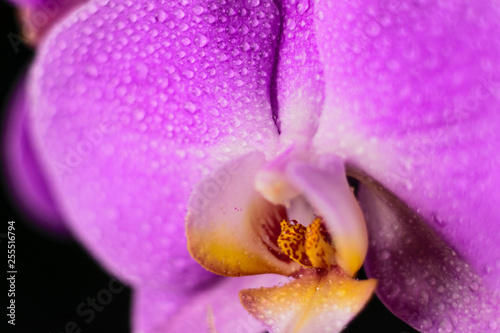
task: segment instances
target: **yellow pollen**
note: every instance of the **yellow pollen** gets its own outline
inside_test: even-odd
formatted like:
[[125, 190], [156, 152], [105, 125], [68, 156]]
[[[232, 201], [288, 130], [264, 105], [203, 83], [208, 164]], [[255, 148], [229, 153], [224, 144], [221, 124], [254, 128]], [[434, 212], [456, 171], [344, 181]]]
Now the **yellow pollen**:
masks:
[[282, 252], [298, 263], [305, 267], [324, 268], [329, 268], [335, 264], [335, 250], [326, 237], [326, 233], [322, 225], [322, 221], [320, 217], [316, 217], [312, 223], [307, 228], [293, 220], [289, 222], [285, 220], [281, 221], [281, 233], [278, 238], [277, 242]]
[[329, 268], [336, 263], [335, 260], [335, 249], [326, 238], [326, 232], [323, 228], [321, 218], [316, 217], [312, 223], [307, 227], [306, 238], [306, 253], [311, 262], [313, 267], [320, 268]]

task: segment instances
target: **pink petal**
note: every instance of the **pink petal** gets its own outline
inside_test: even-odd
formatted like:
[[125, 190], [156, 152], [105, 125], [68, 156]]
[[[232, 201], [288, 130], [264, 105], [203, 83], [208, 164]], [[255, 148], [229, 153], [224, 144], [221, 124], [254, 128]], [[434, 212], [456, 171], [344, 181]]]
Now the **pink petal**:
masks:
[[[314, 142], [320, 151], [341, 154], [348, 162], [365, 171], [406, 203], [462, 258], [485, 283], [490, 292], [500, 289], [500, 184], [498, 144], [500, 140], [499, 62], [500, 56], [500, 11], [489, 1], [401, 1], [356, 0], [352, 1], [321, 1], [316, 6], [318, 42], [321, 58], [325, 64], [326, 96], [321, 125]], [[469, 280], [462, 274], [444, 276], [452, 280], [442, 282], [467, 288]], [[496, 300], [484, 300], [483, 307], [494, 305], [493, 312], [499, 307]], [[409, 321], [408, 313], [393, 306], [396, 314]], [[392, 281], [381, 276], [381, 289]], [[381, 236], [372, 232], [370, 236], [375, 243]], [[431, 250], [420, 256], [434, 258]], [[385, 303], [389, 302], [387, 295], [381, 295]], [[375, 267], [374, 257], [367, 262]], [[423, 280], [423, 275], [416, 275], [414, 279]], [[438, 299], [447, 296], [433, 295]]]
[[186, 246], [184, 222], [187, 201], [192, 189], [202, 176], [217, 168], [227, 158], [254, 149], [264, 150], [277, 140], [277, 132], [272, 116], [268, 93], [273, 62], [278, 19], [276, 7], [269, 1], [252, 2], [240, 1], [223, 4], [202, 1], [191, 3], [139, 1], [124, 3], [120, 1], [97, 1], [85, 6], [56, 27], [40, 49], [32, 77], [34, 135], [46, 167], [55, 169], [49, 181], [73, 230], [105, 267], [135, 286], [186, 288], [214, 278], [190, 258]]

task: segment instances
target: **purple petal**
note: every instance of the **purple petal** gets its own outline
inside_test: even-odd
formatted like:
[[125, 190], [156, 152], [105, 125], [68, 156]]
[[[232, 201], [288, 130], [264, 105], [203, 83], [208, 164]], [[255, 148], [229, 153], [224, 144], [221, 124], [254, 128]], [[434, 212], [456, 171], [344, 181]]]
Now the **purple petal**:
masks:
[[370, 249], [365, 267], [368, 275], [375, 277], [379, 280], [378, 295], [391, 311], [400, 316], [421, 332], [465, 332], [497, 332], [500, 327], [500, 291], [494, 291], [482, 282], [481, 277], [454, 251], [417, 215], [381, 188], [372, 184], [370, 188], [362, 186], [358, 193], [372, 238]]
[[3, 140], [5, 161], [5, 169], [8, 182], [10, 186], [10, 190], [18, 200], [20, 209], [34, 221], [47, 228], [58, 233], [67, 233], [66, 227], [54, 202], [52, 194], [49, 191], [42, 171], [31, 141], [29, 123], [27, 118], [29, 112], [25, 87], [25, 82], [24, 78], [19, 81], [18, 87], [12, 97], [9, 113], [4, 131], [5, 135]]
[[[412, 235], [410, 242], [427, 242], [412, 253], [400, 239], [394, 240], [370, 225], [372, 242], [367, 263], [372, 276], [381, 280], [379, 296], [399, 316], [425, 331], [448, 330], [452, 324], [457, 330], [476, 324], [480, 327], [487, 327], [491, 313], [498, 314], [498, 300], [493, 294], [500, 286], [500, 197], [498, 192], [500, 159], [496, 151], [499, 141], [499, 100], [494, 89], [498, 86], [500, 46], [498, 39], [500, 14], [486, 1], [396, 2], [359, 0], [351, 1], [319, 2], [317, 10], [317, 26], [321, 57], [325, 62], [326, 92], [325, 108], [316, 140], [319, 150], [340, 153], [351, 163], [364, 170], [420, 214], [431, 229], [415, 229], [410, 223], [399, 227], [403, 236]], [[454, 261], [463, 273], [442, 272], [443, 268], [454, 269], [449, 262], [450, 249], [429, 234], [432, 229], [459, 253]], [[442, 283], [447, 292], [440, 294], [437, 285], [431, 288], [423, 271], [415, 272], [416, 267], [420, 267], [419, 258], [428, 265], [429, 274], [437, 274], [436, 283]], [[419, 311], [413, 302], [419, 298], [415, 293], [427, 291], [432, 300], [428, 307]], [[378, 247], [388, 246], [399, 257], [394, 260], [382, 261], [386, 253]], [[414, 288], [406, 287], [396, 298], [387, 292], [388, 288], [403, 288], [403, 283], [415, 284]], [[482, 290], [476, 297], [466, 290], [474, 280]], [[454, 308], [453, 293], [463, 297]], [[477, 314], [477, 321], [471, 318], [472, 313]], [[381, 219], [370, 219], [371, 224]], [[414, 280], [405, 281], [410, 275]], [[489, 283], [483, 286], [482, 279]]]
[[33, 113], [34, 134], [46, 166], [54, 170], [50, 182], [74, 231], [95, 256], [111, 271], [135, 286], [187, 288], [214, 277], [190, 258], [186, 247], [184, 221], [187, 201], [192, 189], [202, 176], [215, 169], [230, 158], [254, 149], [271, 150], [278, 137], [269, 100], [269, 89], [278, 23], [277, 10], [271, 1], [239, 1], [222, 4], [200, 1], [188, 3], [151, 1], [98, 1], [87, 5], [56, 27], [41, 48], [33, 71], [32, 84], [36, 108]]
[[239, 299], [239, 291], [248, 288], [271, 287], [281, 283], [285, 283], [289, 281], [286, 277], [267, 274], [247, 277], [233, 278], [221, 278], [217, 285], [212, 288], [202, 289], [185, 294], [166, 293], [162, 290], [138, 290], [135, 295], [134, 316], [135, 320], [134, 327], [134, 332], [156, 333], [167, 332], [210, 332], [209, 323], [214, 325], [217, 332], [223, 333], [238, 332], [259, 333], [264, 330], [261, 324], [252, 317], [242, 306]]
[[321, 152], [335, 152], [372, 176], [419, 213], [434, 230], [472, 266], [474, 270], [494, 288], [500, 289], [500, 172], [500, 156], [498, 152], [500, 137], [499, 63], [500, 51], [500, 11], [488, 1], [400, 1], [356, 0], [352, 1], [320, 1], [316, 7], [318, 39], [321, 57], [325, 64], [326, 99], [321, 124], [315, 143]]

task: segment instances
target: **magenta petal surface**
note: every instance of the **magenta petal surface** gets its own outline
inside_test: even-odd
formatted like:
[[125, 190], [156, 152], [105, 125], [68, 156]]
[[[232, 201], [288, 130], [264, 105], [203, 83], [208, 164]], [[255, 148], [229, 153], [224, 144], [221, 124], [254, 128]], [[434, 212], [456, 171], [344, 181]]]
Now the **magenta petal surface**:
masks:
[[41, 170], [39, 161], [33, 148], [32, 140], [30, 135], [29, 118], [29, 111], [28, 100], [25, 88], [25, 80], [21, 79], [17, 89], [13, 95], [9, 108], [4, 131], [3, 149], [2, 153], [5, 158], [5, 164], [4, 165], [7, 177], [7, 182], [10, 186], [10, 192], [14, 194], [19, 203], [19, 207], [23, 213], [27, 215], [34, 221], [52, 231], [59, 233], [67, 233], [67, 230], [56, 206], [53, 197], [48, 188], [45, 180], [43, 170]]
[[158, 288], [168, 286], [179, 288], [193, 286], [214, 276], [202, 268], [189, 256], [186, 246], [184, 223], [187, 201], [193, 187], [201, 178], [230, 158], [254, 149], [265, 151], [272, 148], [278, 137], [269, 100], [269, 88], [278, 29], [278, 11], [271, 1], [235, 1], [222, 4], [208, 1], [133, 1], [97, 1], [86, 5], [57, 26], [41, 46], [32, 74], [32, 91], [35, 99], [33, 112], [34, 134], [46, 166], [53, 170], [50, 182], [73, 230], [94, 255], [112, 272], [135, 286], [142, 285]]
[[222, 278], [214, 285], [206, 289], [200, 289], [191, 293], [167, 294], [160, 290], [139, 290], [135, 293], [134, 310], [134, 332], [149, 333], [180, 332], [212, 332], [212, 328], [216, 328], [215, 332], [224, 333], [244, 332], [253, 333], [260, 333], [265, 330], [260, 323], [251, 316], [241, 305], [239, 297], [239, 291], [248, 288], [270, 287], [289, 282], [288, 278], [279, 275], [266, 274], [253, 276], [234, 278]]
[[489, 287], [465, 260], [452, 249], [416, 214], [395, 199], [381, 193], [379, 188], [362, 186], [358, 194], [372, 239], [365, 267], [367, 274], [377, 279], [379, 283], [377, 294], [393, 313], [399, 316], [421, 332], [437, 333], [448, 332], [464, 333], [475, 332], [497, 332], [500, 328], [500, 292]]
[[493, 288], [500, 289], [500, 157], [498, 153], [500, 142], [500, 39], [500, 11], [489, 1], [399, 1], [355, 0], [351, 1], [320, 1], [317, 5], [317, 33], [321, 59], [325, 62], [326, 98], [320, 128], [314, 142], [321, 152], [335, 152], [368, 173], [419, 213], [434, 230]]

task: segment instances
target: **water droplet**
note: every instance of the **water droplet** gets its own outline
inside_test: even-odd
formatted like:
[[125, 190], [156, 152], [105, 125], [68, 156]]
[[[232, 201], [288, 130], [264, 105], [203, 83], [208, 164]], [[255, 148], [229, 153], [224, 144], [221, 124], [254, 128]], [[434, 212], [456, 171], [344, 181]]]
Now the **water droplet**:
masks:
[[132, 24], [133, 23], [137, 22], [138, 18], [136, 14], [132, 14], [129, 16], [129, 20]]
[[400, 293], [401, 289], [399, 286], [400, 285], [394, 284], [391, 289], [391, 290], [387, 296], [390, 298], [394, 298], [395, 297]]
[[453, 326], [451, 322], [447, 319], [443, 319], [440, 323], [438, 328], [438, 332], [441, 333], [451, 333], [453, 330]]
[[249, 30], [248, 26], [247, 26], [243, 24], [240, 28], [240, 33], [243, 35], [247, 35], [249, 31]]
[[202, 15], [205, 10], [201, 5], [197, 5], [195, 6], [194, 6], [193, 10], [196, 15]]
[[433, 214], [432, 219], [438, 226], [442, 228], [446, 226], [446, 221], [438, 215], [434, 215]]
[[339, 298], [340, 296], [340, 298], [345, 296], [346, 294], [346, 290], [342, 289], [338, 289], [336, 293]]
[[365, 27], [365, 33], [370, 37], [376, 37], [380, 35], [381, 29], [380, 25], [376, 21], [372, 20], [373, 21], [368, 22], [366, 26]]
[[432, 327], [432, 323], [431, 320], [426, 319], [422, 319], [420, 326], [420, 328], [426, 330]]
[[160, 9], [162, 10], [159, 10], [158, 15], [158, 22], [163, 23], [167, 18], [167, 14], [164, 10]]
[[207, 44], [208, 40], [207, 36], [203, 35], [205, 34], [198, 33], [196, 37], [195, 38], [195, 42], [199, 47], [203, 47]]
[[267, 325], [272, 325], [274, 323], [273, 319], [268, 319], [263, 322]]
[[135, 119], [139, 121], [143, 120], [145, 117], [145, 111], [141, 109], [136, 109], [134, 113]]
[[175, 14], [175, 16], [179, 19], [180, 19], [184, 18], [185, 14], [182, 10], [178, 9], [177, 9], [174, 14]]
[[219, 104], [223, 106], [223, 107], [227, 107], [229, 103], [224, 97], [220, 96], [218, 100]]
[[243, 51], [247, 51], [251, 49], [249, 48], [251, 48], [249, 43], [248, 42], [244, 42], [241, 46], [241, 47]]
[[297, 4], [297, 9], [298, 13], [302, 15], [303, 14], [309, 9], [309, 1], [307, 0], [299, 0]]
[[137, 78], [142, 80], [146, 78], [148, 74], [149, 70], [147, 66], [145, 64], [141, 63], [137, 63], [135, 68], [136, 70], [136, 72]]
[[96, 56], [96, 61], [100, 63], [104, 63], [108, 61], [108, 55], [104, 53], [101, 53]]
[[194, 72], [190, 70], [187, 70], [183, 71], [183, 74], [185, 77], [190, 79], [194, 77]]
[[425, 305], [427, 305], [429, 301], [429, 296], [430, 296], [429, 292], [425, 290], [421, 290], [419, 293], [419, 300], [420, 304]]
[[186, 102], [184, 106], [187, 111], [194, 114], [195, 112], [196, 114], [197, 109], [196, 104], [192, 103], [194, 102], [189, 101], [187, 102]]
[[259, 6], [260, 2], [260, 0], [251, 0], [249, 1], [250, 5], [250, 6], [255, 7]]
[[215, 117], [219, 117], [220, 115], [220, 111], [218, 109], [211, 107], [212, 108], [208, 108], [210, 109], [208, 110], [211, 115]]
[[479, 284], [475, 282], [474, 282], [470, 284], [469, 287], [472, 291], [477, 291], [479, 288]]
[[90, 76], [95, 77], [98, 75], [98, 70], [96, 66], [92, 64], [87, 67], [87, 72]]
[[382, 260], [386, 260], [390, 258], [391, 256], [391, 252], [389, 250], [385, 249], [386, 250], [382, 250], [380, 254], [380, 257]]
[[405, 279], [405, 284], [409, 286], [413, 285], [415, 282], [415, 278], [413, 277], [407, 277], [409, 278]]
[[216, 127], [212, 127], [211, 129], [210, 127], [209, 134], [211, 138], [217, 138], [219, 134], [219, 129]]

